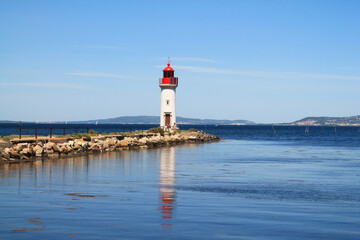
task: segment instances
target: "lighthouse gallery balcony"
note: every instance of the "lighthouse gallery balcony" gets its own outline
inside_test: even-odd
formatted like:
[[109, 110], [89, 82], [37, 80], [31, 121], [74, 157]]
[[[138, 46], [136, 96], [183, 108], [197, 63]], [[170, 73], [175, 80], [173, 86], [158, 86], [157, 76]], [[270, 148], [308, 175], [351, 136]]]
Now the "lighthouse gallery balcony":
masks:
[[177, 87], [178, 85], [178, 77], [166, 77], [164, 78], [159, 78], [159, 86], [164, 86]]

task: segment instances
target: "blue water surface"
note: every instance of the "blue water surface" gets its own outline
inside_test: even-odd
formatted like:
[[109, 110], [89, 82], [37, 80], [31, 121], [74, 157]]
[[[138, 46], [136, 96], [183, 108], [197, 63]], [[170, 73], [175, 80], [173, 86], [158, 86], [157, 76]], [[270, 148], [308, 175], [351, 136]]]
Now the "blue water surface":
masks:
[[[360, 239], [360, 134], [357, 127], [311, 127], [302, 127], [258, 126], [180, 126], [184, 129], [194, 127], [219, 135], [224, 141], [202, 144], [190, 144], [178, 146], [127, 152], [114, 152], [96, 155], [22, 163], [0, 165], [0, 239], [7, 239]], [[93, 125], [91, 129], [106, 132], [122, 131], [121, 125]], [[134, 125], [133, 129], [147, 129], [149, 125]], [[8, 132], [14, 131], [2, 126], [1, 133]]]

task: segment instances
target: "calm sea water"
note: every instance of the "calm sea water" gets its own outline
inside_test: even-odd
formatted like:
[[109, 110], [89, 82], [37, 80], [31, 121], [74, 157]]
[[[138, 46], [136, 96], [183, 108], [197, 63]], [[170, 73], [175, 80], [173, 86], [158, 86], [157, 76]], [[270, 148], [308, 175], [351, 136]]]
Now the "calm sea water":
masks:
[[[360, 239], [360, 133], [357, 127], [311, 127], [300, 127], [244, 126], [195, 126], [218, 135], [225, 140], [215, 143], [182, 145], [174, 147], [127, 152], [117, 152], [72, 158], [0, 165], [0, 239], [198, 239]], [[122, 125], [96, 125], [89, 128], [102, 132], [122, 131]], [[18, 132], [16, 125], [11, 128], [2, 124], [0, 128], [0, 136]], [[150, 125], [134, 125], [133, 129], [147, 129]]]

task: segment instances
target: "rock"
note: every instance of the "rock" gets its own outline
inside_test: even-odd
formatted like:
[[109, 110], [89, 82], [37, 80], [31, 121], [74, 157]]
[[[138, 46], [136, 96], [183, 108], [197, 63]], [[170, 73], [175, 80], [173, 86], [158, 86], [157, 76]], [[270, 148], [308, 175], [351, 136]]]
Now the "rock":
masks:
[[97, 152], [102, 150], [103, 148], [102, 144], [99, 142], [97, 143], [95, 143], [91, 145], [90, 149], [94, 151], [98, 151]]
[[67, 151], [67, 147], [63, 145], [64, 146], [59, 146], [61, 154], [62, 153], [66, 153]]
[[128, 147], [129, 143], [127, 140], [124, 139], [119, 141], [118, 140], [117, 145], [119, 147]]
[[4, 149], [0, 148], [0, 160], [5, 161], [14, 161], [18, 159], [27, 159], [33, 156], [41, 157], [44, 156], [51, 158], [66, 154], [69, 156], [78, 154], [82, 152], [94, 153], [99, 152], [129, 149], [150, 148], [165, 145], [175, 145], [182, 142], [207, 142], [219, 140], [220, 139], [216, 136], [202, 132], [166, 132], [163, 137], [161, 134], [149, 134], [145, 133], [126, 137], [122, 140], [118, 140], [116, 137], [100, 136], [96, 138], [92, 138], [92, 142], [84, 141], [80, 139], [71, 140], [66, 142], [56, 143], [52, 142], [46, 143], [39, 141], [35, 143], [22, 143], [14, 145], [13, 148], [9, 147]]
[[114, 151], [115, 150], [115, 146], [111, 146], [107, 149], [105, 150], [107, 151]]
[[149, 138], [149, 141], [152, 143], [159, 143], [161, 141], [161, 137], [159, 136], [153, 136]]
[[175, 141], [179, 141], [180, 139], [178, 135], [172, 135], [171, 138], [171, 140]]
[[40, 145], [36, 145], [33, 147], [33, 151], [35, 151], [35, 153], [38, 149], [42, 149], [42, 147]]
[[19, 152], [25, 148], [27, 147], [28, 143], [20, 143], [16, 145], [12, 148], [16, 151]]
[[106, 141], [110, 146], [114, 146], [116, 143], [116, 139], [112, 138], [107, 138]]
[[5, 153], [9, 153], [12, 149], [10, 148], [6, 148], [2, 151]]
[[44, 145], [44, 148], [46, 144], [46, 148], [51, 148], [56, 144], [52, 142], [49, 142]]
[[21, 154], [20, 155], [20, 159], [29, 159], [29, 157], [25, 156], [27, 155]]
[[49, 154], [50, 153], [54, 153], [54, 150], [52, 149], [46, 149], [45, 152]]
[[20, 150], [20, 154], [27, 155], [31, 155], [32, 153], [32, 149], [28, 147], [24, 148], [21, 152]]
[[10, 153], [9, 152], [5, 152], [5, 151], [2, 153], [2, 157], [8, 160], [10, 159]]
[[77, 143], [79, 142], [74, 142], [72, 147], [74, 150], [78, 150], [80, 147], [81, 146]]
[[128, 143], [132, 143], [135, 139], [131, 137], [125, 137], [123, 140], [127, 141]]
[[61, 145], [59, 144], [58, 146], [61, 153], [67, 153], [73, 150], [72, 149], [69, 145], [66, 144], [68, 143], [65, 143]]
[[53, 146], [52, 144], [52, 149], [56, 152], [60, 152], [61, 151], [59, 147], [55, 144]]
[[88, 142], [86, 142], [79, 140], [75, 140], [74, 147], [76, 143], [79, 147], [83, 148], [87, 146]]
[[104, 149], [109, 148], [109, 146], [108, 142], [104, 141], [102, 144], [102, 145]]
[[145, 137], [144, 137], [140, 139], [139, 140], [138, 142], [145, 145], [149, 140], [149, 138]]
[[35, 152], [35, 154], [37, 157], [41, 157], [43, 152], [43, 148], [39, 146]]
[[197, 136], [189, 136], [188, 139], [191, 140], [196, 140], [197, 138]]
[[10, 157], [18, 159], [20, 158], [20, 154], [12, 149], [11, 150], [10, 152], [9, 150]]
[[67, 152], [71, 152], [73, 150], [70, 145], [66, 145]]

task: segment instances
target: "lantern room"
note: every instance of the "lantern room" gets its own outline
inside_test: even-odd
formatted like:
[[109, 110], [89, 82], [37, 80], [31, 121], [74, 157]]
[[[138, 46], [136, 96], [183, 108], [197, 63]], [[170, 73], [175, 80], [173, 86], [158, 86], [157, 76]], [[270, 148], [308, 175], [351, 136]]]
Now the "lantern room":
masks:
[[159, 85], [162, 86], [172, 86], [177, 87], [178, 85], [178, 78], [176, 77], [174, 77], [174, 71], [172, 67], [170, 67], [170, 62], [169, 64], [168, 62], [167, 67], [164, 68], [163, 73], [163, 78], [160, 78], [159, 81]]

